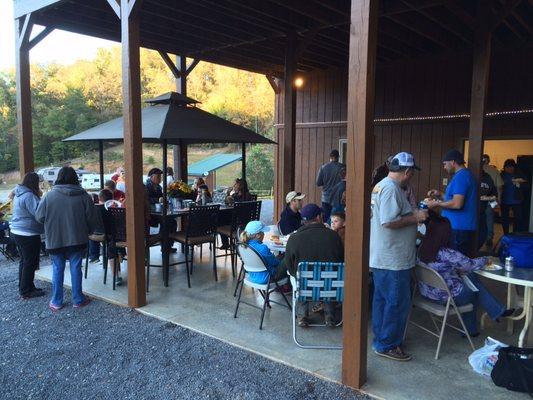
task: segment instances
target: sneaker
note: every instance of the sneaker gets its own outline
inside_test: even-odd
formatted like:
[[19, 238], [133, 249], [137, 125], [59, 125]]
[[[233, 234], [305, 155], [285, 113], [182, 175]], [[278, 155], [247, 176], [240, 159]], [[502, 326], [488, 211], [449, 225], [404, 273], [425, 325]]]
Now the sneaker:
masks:
[[299, 317], [297, 323], [299, 327], [301, 327], [305, 328], [308, 327], [310, 322], [309, 321], [307, 317]]
[[100, 260], [99, 256], [98, 258], [92, 258], [88, 261], [91, 263], [96, 263], [100, 261]]
[[55, 305], [51, 303], [49, 303], [48, 306], [51, 311], [56, 312], [60, 310], [64, 307], [64, 305], [58, 306]]
[[411, 355], [404, 353], [402, 349], [398, 346], [398, 347], [385, 351], [381, 352], [374, 350], [375, 353], [380, 356], [394, 360], [399, 361], [408, 361], [412, 359]]
[[45, 295], [45, 292], [41, 290], [41, 291], [32, 290], [31, 292], [21, 295], [21, 297], [23, 300], [27, 300], [32, 298], [41, 297]]
[[78, 304], [74, 304], [73, 307], [76, 308], [80, 308], [84, 307], [90, 303], [91, 301], [89, 297], [85, 296], [85, 298], [82, 302]]
[[116, 286], [121, 286], [123, 284], [123, 280], [122, 277], [117, 277], [116, 280]]
[[328, 327], [333, 328], [337, 326], [336, 322], [335, 321], [333, 316], [331, 315], [326, 315], [325, 318], [325, 323], [326, 327]]

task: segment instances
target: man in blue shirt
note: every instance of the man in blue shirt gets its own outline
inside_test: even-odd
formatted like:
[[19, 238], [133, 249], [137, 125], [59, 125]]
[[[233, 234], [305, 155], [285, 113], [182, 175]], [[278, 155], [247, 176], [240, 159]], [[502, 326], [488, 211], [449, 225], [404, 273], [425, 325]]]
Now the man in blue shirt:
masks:
[[322, 193], [321, 198], [324, 221], [328, 221], [330, 217], [332, 206], [330, 196], [335, 185], [341, 181], [341, 170], [345, 169], [345, 165], [339, 162], [339, 154], [338, 150], [334, 149], [330, 152], [330, 162], [323, 165], [319, 169], [316, 181], [317, 186], [322, 188]]
[[452, 229], [452, 242], [456, 250], [461, 252], [466, 255], [470, 255], [472, 247], [471, 243], [474, 233], [477, 228], [477, 220], [478, 184], [476, 179], [469, 169], [465, 168], [465, 162], [463, 156], [458, 150], [452, 149], [447, 152], [443, 159], [443, 166], [446, 171], [453, 176], [446, 189], [444, 195], [436, 190], [430, 190], [428, 196], [434, 198], [441, 197], [443, 201], [434, 199], [427, 202], [428, 207], [432, 209], [441, 208], [443, 216], [449, 219]]

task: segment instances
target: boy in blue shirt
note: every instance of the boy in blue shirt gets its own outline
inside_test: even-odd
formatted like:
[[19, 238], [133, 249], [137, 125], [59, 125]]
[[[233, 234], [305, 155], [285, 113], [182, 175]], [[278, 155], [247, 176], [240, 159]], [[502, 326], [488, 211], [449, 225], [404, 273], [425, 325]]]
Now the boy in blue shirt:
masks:
[[446, 171], [453, 176], [446, 189], [444, 194], [434, 189], [429, 191], [428, 196], [434, 198], [439, 197], [443, 200], [430, 200], [426, 202], [430, 209], [442, 208], [442, 216], [448, 218], [452, 227], [452, 244], [455, 249], [466, 255], [470, 254], [472, 247], [471, 242], [477, 227], [478, 184], [476, 179], [469, 169], [465, 167], [465, 161], [462, 154], [458, 150], [452, 149], [447, 152], [443, 159], [443, 166]]

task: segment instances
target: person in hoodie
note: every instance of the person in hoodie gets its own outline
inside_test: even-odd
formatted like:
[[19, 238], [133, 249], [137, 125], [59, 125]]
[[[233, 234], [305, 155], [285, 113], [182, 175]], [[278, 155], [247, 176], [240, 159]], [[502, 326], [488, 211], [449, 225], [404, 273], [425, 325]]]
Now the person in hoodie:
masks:
[[104, 230], [101, 217], [93, 202], [92, 197], [80, 186], [77, 174], [72, 167], [62, 167], [59, 172], [57, 179], [52, 189], [41, 201], [37, 209], [36, 216], [37, 221], [44, 224], [46, 247], [51, 257], [53, 266], [52, 285], [52, 297], [48, 307], [53, 311], [58, 311], [64, 306], [63, 299], [63, 286], [65, 262], [69, 260], [71, 278], [73, 307], [78, 308], [87, 305], [91, 300], [82, 294], [82, 273], [81, 269], [83, 256], [88, 243], [88, 235], [92, 233], [104, 234]]
[[35, 270], [39, 267], [40, 247], [41, 240], [40, 236], [43, 232], [43, 225], [35, 220], [35, 215], [40, 201], [41, 193], [39, 187], [39, 176], [34, 172], [29, 172], [24, 177], [22, 183], [15, 188], [13, 202], [13, 214], [10, 224], [11, 235], [13, 236], [20, 255], [19, 272], [19, 293], [23, 299], [28, 299], [45, 295], [43, 290], [35, 287], [34, 282]]

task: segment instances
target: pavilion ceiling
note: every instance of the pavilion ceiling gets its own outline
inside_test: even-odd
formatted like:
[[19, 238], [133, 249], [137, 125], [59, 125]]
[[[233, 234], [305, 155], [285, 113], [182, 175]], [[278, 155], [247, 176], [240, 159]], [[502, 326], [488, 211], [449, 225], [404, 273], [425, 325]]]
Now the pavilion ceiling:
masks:
[[[141, 11], [141, 46], [154, 49], [275, 76], [283, 76], [284, 53], [287, 32], [296, 31], [302, 47], [298, 65], [299, 70], [324, 69], [331, 66], [342, 67], [347, 65], [348, 53], [350, 0], [143, 0]], [[460, 52], [471, 49], [475, 24], [475, 1], [449, 0], [381, 0], [378, 45], [378, 61], [384, 63], [403, 58], [415, 58], [425, 55]], [[120, 41], [120, 22], [106, 0], [61, 0], [50, 6], [33, 13], [34, 23], [112, 40]], [[494, 0], [490, 3], [495, 13], [504, 15], [494, 31], [494, 46], [505, 47], [533, 44], [533, 0], [518, 0], [514, 1]]]

